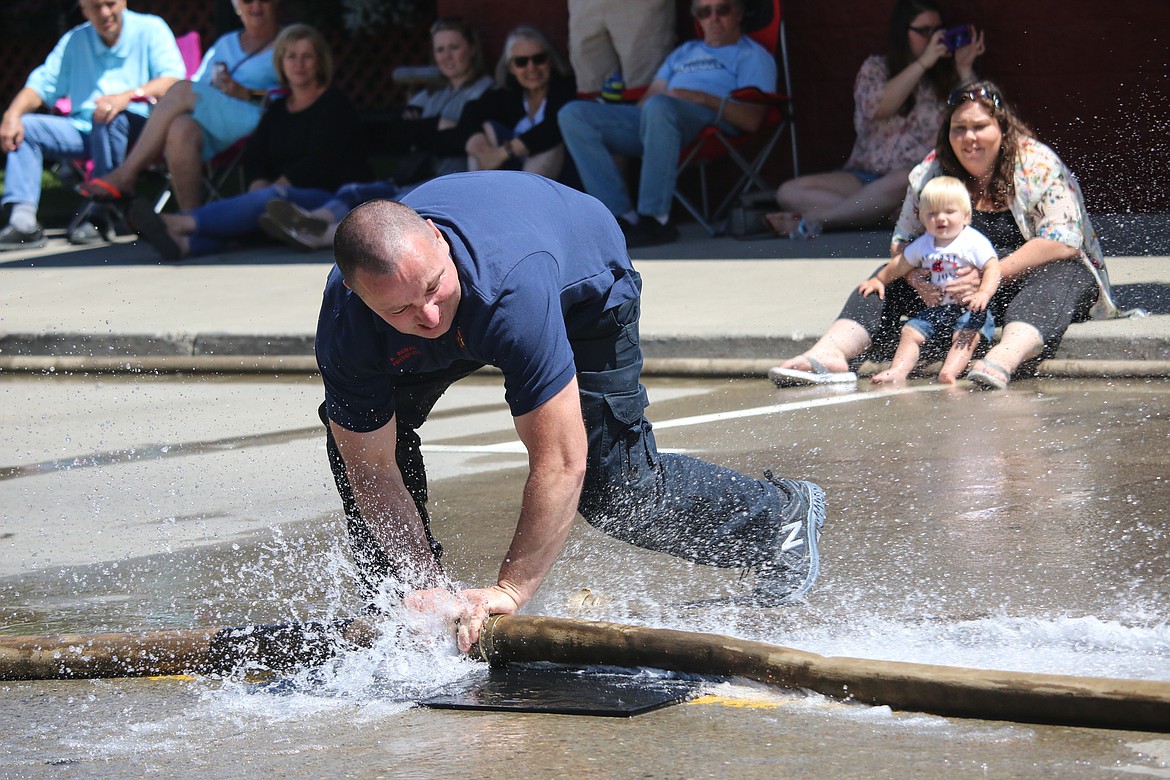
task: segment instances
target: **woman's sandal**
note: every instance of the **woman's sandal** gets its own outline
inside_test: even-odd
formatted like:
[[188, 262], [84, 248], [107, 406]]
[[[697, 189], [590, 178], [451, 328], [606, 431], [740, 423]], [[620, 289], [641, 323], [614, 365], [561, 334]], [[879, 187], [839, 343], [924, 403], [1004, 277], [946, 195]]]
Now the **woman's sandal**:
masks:
[[95, 177], [77, 186], [76, 191], [84, 197], [97, 202], [120, 202], [132, 197], [133, 193], [123, 193], [120, 189], [99, 177]]
[[989, 389], [1001, 390], [1005, 389], [1010, 381], [1010, 373], [1000, 365], [983, 358], [980, 362], [983, 368], [979, 369], [974, 368], [967, 373], [967, 378], [974, 383], [981, 389]]
[[775, 367], [769, 370], [769, 378], [778, 387], [790, 387], [853, 383], [857, 382], [857, 374], [851, 371], [839, 372], [829, 371], [821, 362], [807, 355], [801, 355], [803, 359], [809, 363], [812, 371], [805, 371], [793, 368]]

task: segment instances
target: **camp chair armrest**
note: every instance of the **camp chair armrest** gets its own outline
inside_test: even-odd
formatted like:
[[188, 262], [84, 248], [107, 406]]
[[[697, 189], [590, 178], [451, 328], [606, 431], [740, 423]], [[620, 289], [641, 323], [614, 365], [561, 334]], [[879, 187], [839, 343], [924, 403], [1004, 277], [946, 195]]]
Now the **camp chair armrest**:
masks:
[[734, 91], [721, 99], [715, 118], [715, 123], [722, 121], [724, 117], [727, 102], [766, 106], [770, 111], [776, 109], [786, 101], [786, 97], [777, 93], [766, 92], [754, 87], [745, 87]]
[[785, 102], [787, 98], [779, 93], [771, 92], [766, 92], [755, 87], [747, 87], [733, 91], [728, 99], [738, 102], [771, 106], [778, 106]]

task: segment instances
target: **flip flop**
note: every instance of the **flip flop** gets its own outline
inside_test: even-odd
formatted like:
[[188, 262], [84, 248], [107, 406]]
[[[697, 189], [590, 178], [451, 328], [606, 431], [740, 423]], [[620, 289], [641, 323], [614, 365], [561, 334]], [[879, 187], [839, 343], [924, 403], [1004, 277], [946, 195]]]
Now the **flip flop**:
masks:
[[[1010, 380], [1010, 373], [1000, 365], [982, 358], [983, 369], [971, 369], [966, 377], [981, 389], [1005, 390]], [[996, 373], [990, 373], [986, 370], [989, 369]]]
[[100, 177], [95, 177], [77, 186], [77, 192], [88, 199], [100, 202], [113, 202], [125, 200], [129, 195], [123, 192], [115, 186]]
[[857, 381], [857, 374], [851, 371], [841, 372], [832, 372], [817, 360], [806, 355], [802, 356], [810, 365], [813, 371], [805, 371], [793, 368], [775, 367], [770, 370], [768, 376], [777, 387], [790, 387], [853, 383]]
[[155, 213], [151, 204], [143, 199], [136, 199], [131, 205], [130, 218], [139, 236], [153, 247], [159, 254], [164, 261], [177, 261], [182, 259], [182, 250], [179, 244], [171, 237], [161, 216]]

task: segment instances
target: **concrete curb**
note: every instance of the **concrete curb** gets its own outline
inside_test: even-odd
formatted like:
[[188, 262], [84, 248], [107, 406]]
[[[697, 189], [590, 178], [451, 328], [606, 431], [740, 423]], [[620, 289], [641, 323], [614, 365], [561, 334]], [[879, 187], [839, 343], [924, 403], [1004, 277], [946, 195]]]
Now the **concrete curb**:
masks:
[[[114, 358], [124, 360], [152, 357], [280, 357], [313, 356], [315, 337], [311, 334], [157, 333], [94, 334], [79, 333], [0, 334], [0, 358], [43, 357]], [[642, 348], [648, 359], [777, 360], [803, 352], [816, 342], [817, 333], [783, 335], [726, 334], [708, 336], [691, 334], [655, 335], [643, 332]], [[1057, 357], [1070, 360], [1170, 360], [1170, 331], [1163, 335], [1130, 330], [1126, 332], [1085, 332], [1094, 326], [1090, 324], [1073, 326], [1080, 332], [1069, 331], [1062, 344]]]
[[[0, 373], [89, 374], [212, 374], [312, 375], [318, 372], [315, 358], [310, 355], [264, 355], [220, 354], [216, 355], [148, 355], [126, 356], [35, 355], [0, 357]], [[707, 378], [763, 378], [778, 361], [771, 358], [738, 359], [732, 358], [646, 358], [644, 375]], [[1041, 362], [1038, 367], [1038, 375], [1058, 377], [1170, 377], [1170, 360], [1080, 360], [1054, 359]], [[879, 365], [867, 362], [860, 367], [860, 374], [869, 375], [881, 369]], [[495, 372], [490, 366], [483, 371]]]

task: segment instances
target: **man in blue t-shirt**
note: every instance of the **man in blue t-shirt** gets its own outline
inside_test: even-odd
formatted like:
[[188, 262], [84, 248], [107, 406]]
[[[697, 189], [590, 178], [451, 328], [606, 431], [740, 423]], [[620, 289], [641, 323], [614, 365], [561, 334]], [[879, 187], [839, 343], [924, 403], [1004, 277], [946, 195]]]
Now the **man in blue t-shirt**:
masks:
[[[481, 172], [440, 177], [413, 190], [402, 202], [372, 201], [355, 208], [338, 227], [334, 246], [337, 263], [326, 285], [317, 333], [317, 358], [326, 390], [322, 416], [329, 432], [330, 460], [345, 507], [356, 558], [371, 585], [392, 574], [407, 591], [405, 606], [459, 618], [459, 645], [466, 652], [488, 614], [516, 612], [532, 597], [560, 552], [577, 511], [603, 532], [638, 546], [721, 567], [761, 567], [756, 594], [763, 603], [781, 603], [802, 597], [811, 587], [819, 569], [817, 543], [824, 516], [823, 492], [813, 483], [767, 477], [760, 481], [684, 455], [658, 453], [644, 409], [648, 402], [640, 377], [642, 358], [638, 340], [640, 277], [631, 265], [618, 223], [598, 200], [539, 176], [520, 172]], [[448, 385], [487, 364], [503, 373], [506, 398], [531, 466], [515, 534], [494, 586], [453, 592], [439, 560], [440, 546], [430, 535], [425, 472], [416, 432]]]
[[[170, 27], [158, 16], [127, 11], [126, 0], [79, 0], [87, 22], [70, 30], [61, 38], [44, 63], [31, 73], [24, 88], [16, 95], [0, 121], [0, 146], [7, 155], [3, 204], [10, 207], [9, 223], [0, 233], [0, 250], [35, 248], [46, 242], [38, 217], [43, 159], [93, 159], [93, 175], [101, 176], [121, 163], [128, 147], [145, 124], [150, 101], [161, 96], [187, 72]], [[60, 99], [70, 100], [68, 116], [32, 113], [45, 106], [53, 108]]]
[[[693, 0], [692, 12], [703, 32], [702, 39], [686, 42], [669, 55], [656, 74], [642, 100], [636, 106], [579, 101], [565, 105], [558, 114], [558, 122], [566, 147], [575, 162], [586, 191], [601, 200], [619, 220], [630, 247], [669, 243], [678, 237], [677, 229], [669, 220], [680, 152], [705, 127], [719, 119], [720, 128], [731, 134], [757, 131], [765, 116], [766, 107], [726, 99], [735, 90], [751, 87], [767, 92], [775, 91], [777, 72], [774, 58], [764, 48], [742, 34], [743, 0]], [[632, 204], [622, 175], [613, 159], [614, 154], [642, 158], [636, 209]]]

